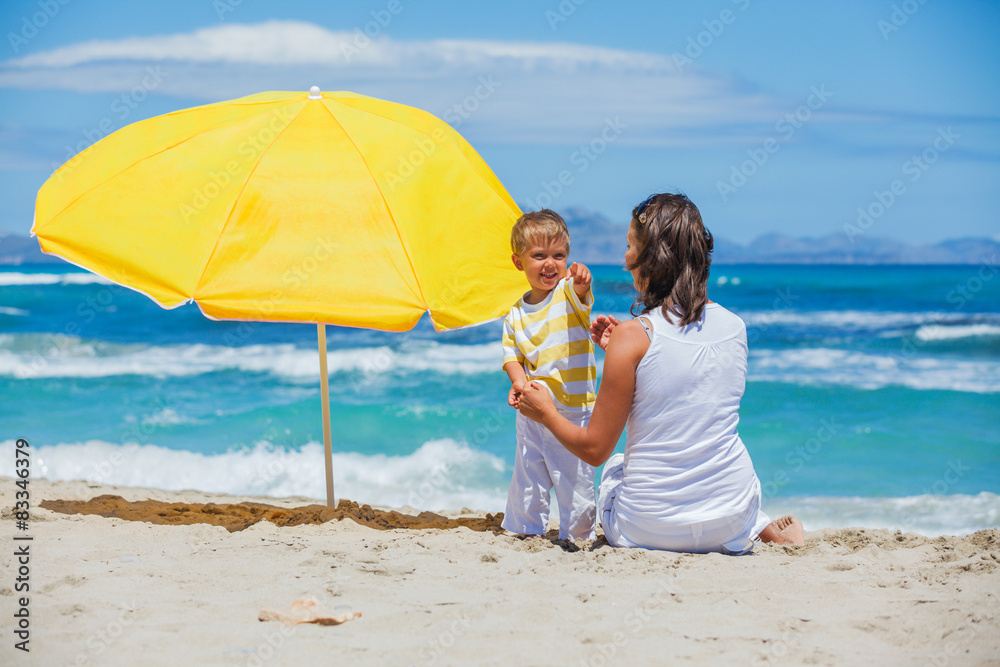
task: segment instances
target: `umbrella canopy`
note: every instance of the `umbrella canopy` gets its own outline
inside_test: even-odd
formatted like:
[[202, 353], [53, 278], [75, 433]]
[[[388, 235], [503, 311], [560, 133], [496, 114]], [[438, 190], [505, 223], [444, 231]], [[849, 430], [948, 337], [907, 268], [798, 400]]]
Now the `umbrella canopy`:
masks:
[[180, 111], [134, 123], [97, 142], [61, 167], [39, 190], [32, 230], [42, 249], [149, 296], [166, 309], [195, 300], [205, 315], [219, 319], [318, 322], [328, 504], [334, 501], [324, 323], [397, 331], [410, 330], [426, 311], [439, 331], [501, 317], [524, 290], [523, 279], [509, 261], [509, 233], [520, 211], [491, 170], [469, 144], [445, 122], [421, 110], [349, 92], [322, 93], [314, 86], [310, 93], [270, 92]]
[[521, 212], [486, 163], [454, 129], [433, 115], [414, 108], [348, 92], [321, 93], [316, 88], [310, 93], [270, 92], [175, 112], [132, 124], [97, 142], [61, 167], [38, 192], [33, 230], [43, 250], [144, 293], [167, 309], [194, 300], [209, 318], [315, 322], [398, 331], [411, 329], [427, 310], [436, 329], [454, 328], [499, 317], [523, 291], [523, 279], [509, 261], [509, 230]]

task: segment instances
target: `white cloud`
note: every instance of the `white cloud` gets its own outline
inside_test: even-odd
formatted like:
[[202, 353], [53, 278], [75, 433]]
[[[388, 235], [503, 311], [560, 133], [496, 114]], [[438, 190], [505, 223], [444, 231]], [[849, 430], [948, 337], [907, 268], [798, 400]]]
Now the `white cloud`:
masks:
[[332, 32], [309, 23], [290, 21], [271, 21], [255, 25], [227, 25], [197, 30], [192, 33], [143, 38], [129, 38], [117, 40], [97, 40], [68, 46], [7, 61], [4, 65], [17, 68], [63, 68], [101, 61], [117, 60], [159, 61], [172, 60], [199, 63], [218, 62], [264, 64], [301, 64], [331, 62], [344, 57], [339, 46], [349, 42], [351, 33]]
[[318, 64], [322, 65], [399, 67], [428, 66], [481, 66], [503, 61], [516, 62], [526, 69], [549, 65], [571, 68], [596, 66], [652, 69], [661, 68], [673, 69], [672, 61], [664, 57], [574, 44], [457, 40], [438, 40], [418, 42], [398, 42], [385, 38], [370, 38], [359, 31], [331, 31], [307, 22], [274, 20], [259, 24], [225, 25], [197, 30], [189, 34], [115, 40], [98, 40], [77, 44], [6, 61], [4, 65], [13, 68], [62, 68], [108, 60], [181, 61], [193, 63], [241, 63], [273, 66]]
[[259, 24], [210, 27], [185, 34], [84, 42], [0, 63], [0, 87], [85, 92], [127, 92], [142, 84], [152, 64], [165, 74], [153, 92], [190, 100], [217, 101], [267, 90], [306, 90], [314, 83], [328, 90], [351, 90], [412, 105], [445, 117], [478, 141], [550, 143], [574, 143], [592, 140], [611, 118], [626, 126], [621, 144], [682, 145], [746, 141], [765, 132], [793, 102], [755, 92], [725, 75], [690, 66], [680, 71], [667, 56], [574, 44], [464, 40], [399, 41], [383, 37], [370, 39], [359, 32], [335, 32], [307, 22], [272, 21]]

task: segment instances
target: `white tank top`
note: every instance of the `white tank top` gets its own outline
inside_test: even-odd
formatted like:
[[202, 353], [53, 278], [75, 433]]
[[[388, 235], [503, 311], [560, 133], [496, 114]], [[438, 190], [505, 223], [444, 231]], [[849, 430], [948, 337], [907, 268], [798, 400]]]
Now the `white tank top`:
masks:
[[673, 529], [705, 521], [725, 519], [739, 526], [755, 520], [760, 501], [760, 486], [747, 451], [738, 434], [738, 411], [745, 386], [747, 363], [746, 326], [739, 317], [715, 303], [706, 305], [701, 320], [683, 328], [667, 321], [658, 309], [646, 315], [652, 324], [651, 344], [637, 368], [634, 396], [627, 423], [623, 482], [615, 502], [620, 529], [627, 538], [632, 531], [637, 538], [668, 533]]

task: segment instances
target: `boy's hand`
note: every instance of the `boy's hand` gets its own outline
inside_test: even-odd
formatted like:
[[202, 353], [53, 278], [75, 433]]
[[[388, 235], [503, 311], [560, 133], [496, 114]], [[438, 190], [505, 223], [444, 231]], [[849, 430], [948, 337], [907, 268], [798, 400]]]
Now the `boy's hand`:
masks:
[[603, 350], [606, 350], [612, 332], [621, 322], [614, 317], [609, 315], [598, 315], [593, 321], [590, 326], [591, 338], [594, 343]]
[[567, 278], [573, 278], [574, 291], [582, 302], [590, 289], [592, 278], [591, 273], [585, 265], [580, 263], [574, 263], [567, 269]]
[[524, 385], [522, 383], [512, 384], [512, 385], [508, 395], [508, 404], [516, 409], [519, 409], [520, 398], [523, 392]]

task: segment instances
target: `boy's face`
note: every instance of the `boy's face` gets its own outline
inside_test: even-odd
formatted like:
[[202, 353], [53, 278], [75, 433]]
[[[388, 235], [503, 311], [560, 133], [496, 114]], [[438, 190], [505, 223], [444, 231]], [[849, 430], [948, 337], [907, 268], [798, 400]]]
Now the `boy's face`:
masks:
[[536, 238], [531, 240], [522, 255], [512, 254], [512, 261], [518, 270], [524, 271], [528, 282], [535, 294], [551, 291], [566, 274], [567, 266], [567, 251], [565, 242], [558, 239], [546, 239]]

